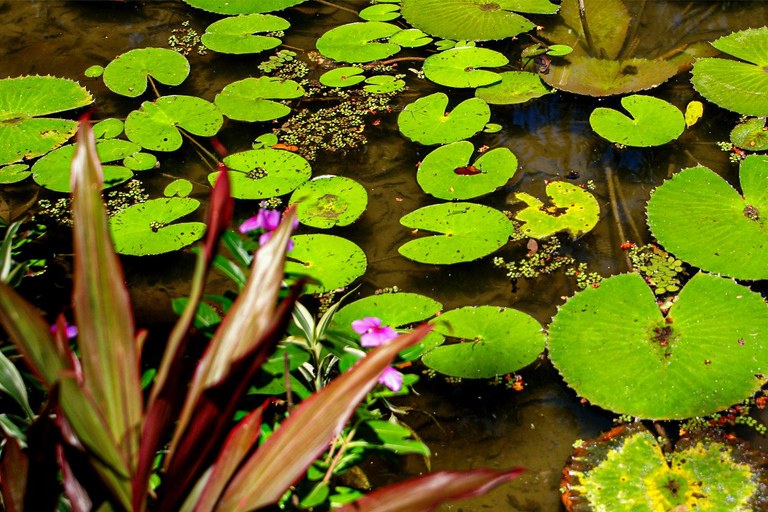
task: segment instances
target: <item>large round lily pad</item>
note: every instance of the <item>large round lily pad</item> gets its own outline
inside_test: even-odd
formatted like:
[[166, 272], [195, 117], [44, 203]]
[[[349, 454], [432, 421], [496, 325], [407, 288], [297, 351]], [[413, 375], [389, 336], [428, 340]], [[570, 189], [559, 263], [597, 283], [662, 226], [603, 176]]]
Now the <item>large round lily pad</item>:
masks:
[[256, 35], [260, 33], [286, 30], [290, 27], [290, 23], [281, 17], [265, 14], [251, 14], [221, 19], [208, 26], [201, 39], [202, 44], [216, 52], [232, 54], [242, 54], [257, 53], [274, 48], [280, 45], [282, 41], [278, 37]]
[[465, 378], [489, 378], [514, 372], [533, 362], [544, 349], [545, 337], [542, 327], [534, 318], [522, 312], [509, 308], [489, 306], [459, 308], [443, 314], [432, 322], [436, 324], [435, 331], [448, 337], [461, 338], [462, 342], [449, 345], [443, 345], [430, 351], [423, 356], [422, 360], [425, 365], [434, 370], [449, 376]]
[[724, 511], [751, 511], [764, 510], [768, 501], [764, 484], [767, 478], [765, 455], [747, 449], [744, 443], [718, 430], [707, 430], [679, 440], [672, 453], [665, 454], [655, 435], [638, 422], [619, 426], [593, 440], [582, 443], [571, 456], [563, 471], [562, 498], [568, 512], [604, 510], [614, 512], [664, 511], [677, 512], [700, 510]]
[[[291, 192], [311, 177], [311, 168], [309, 162], [301, 156], [288, 151], [268, 148], [240, 152], [230, 155], [223, 160], [229, 169], [229, 177], [231, 181], [231, 191], [232, 197], [240, 199], [263, 199], [283, 195]], [[209, 181], [212, 185], [221, 172], [217, 171], [209, 175]]]
[[427, 145], [451, 143], [468, 138], [484, 128], [490, 119], [490, 109], [486, 102], [479, 98], [470, 98], [460, 103], [450, 112], [446, 111], [448, 104], [448, 96], [443, 93], [435, 93], [418, 99], [405, 107], [398, 117], [398, 127], [403, 135], [415, 142]]
[[551, 200], [553, 206], [547, 207], [538, 199], [524, 192], [517, 193], [516, 198], [528, 206], [516, 214], [516, 219], [525, 223], [521, 228], [524, 234], [532, 238], [543, 238], [561, 231], [568, 231], [572, 237], [576, 237], [588, 232], [596, 225], [599, 219], [599, 204], [593, 195], [587, 191], [577, 186], [567, 182], [551, 182], [546, 186], [546, 191]]
[[505, 214], [491, 207], [470, 203], [461, 202], [439, 204], [425, 207], [410, 213], [399, 220], [404, 227], [441, 233], [437, 235], [418, 238], [405, 243], [397, 250], [401, 255], [418, 262], [430, 264], [449, 264], [472, 261], [492, 253], [506, 244], [514, 229], [512, 224]]
[[508, 38], [533, 29], [535, 24], [512, 11], [541, 14], [552, 14], [557, 12], [558, 6], [545, 0], [401, 0], [401, 11], [404, 18], [415, 27], [435, 36], [456, 40], [495, 40]]
[[501, 53], [490, 49], [475, 47], [463, 47], [448, 50], [431, 55], [424, 61], [423, 71], [426, 78], [438, 84], [450, 87], [463, 88], [472, 88], [490, 85], [501, 81], [501, 76], [497, 73], [478, 68], [499, 67], [508, 64], [509, 60]]
[[754, 29], [748, 29], [722, 37], [711, 43], [716, 49], [746, 62], [719, 58], [704, 58], [696, 61], [692, 70], [692, 82], [695, 89], [704, 97], [722, 107], [745, 115], [756, 116], [768, 116], [768, 110], [768, 41], [768, 26]]
[[549, 356], [568, 384], [580, 395], [594, 404], [612, 411], [648, 419], [680, 419], [713, 414], [749, 397], [764, 384], [768, 373], [768, 307], [761, 296], [729, 279], [703, 273], [695, 275], [683, 289], [665, 317], [657, 305], [655, 295], [640, 275], [634, 273], [614, 276], [603, 280], [598, 288], [589, 288], [576, 294], [561, 307], [550, 325]]
[[205, 231], [205, 224], [200, 222], [170, 223], [193, 212], [199, 207], [199, 201], [189, 198], [172, 197], [151, 200], [131, 206], [121, 211], [110, 219], [110, 227], [116, 253], [138, 256], [161, 254], [178, 250], [202, 238]]
[[0, 166], [43, 155], [61, 145], [77, 131], [77, 123], [70, 120], [42, 118], [37, 117], [82, 107], [93, 102], [93, 98], [87, 90], [71, 80], [48, 76], [29, 76], [0, 80]]
[[317, 50], [324, 56], [337, 61], [355, 63], [363, 63], [387, 58], [400, 51], [400, 46], [396, 44], [378, 41], [388, 38], [401, 30], [399, 27], [385, 22], [372, 21], [368, 22], [352, 23], [336, 27], [323, 34], [316, 43]]
[[741, 279], [768, 279], [768, 170], [768, 157], [751, 155], [742, 162], [740, 169], [742, 196], [717, 174], [702, 166], [683, 170], [653, 192], [647, 207], [648, 223], [653, 236], [669, 251], [685, 261], [705, 270]]
[[352, 223], [360, 217], [367, 207], [368, 197], [364, 187], [352, 179], [338, 176], [320, 176], [299, 186], [292, 195], [289, 204], [296, 204], [298, 218], [301, 223], [313, 227], [326, 229], [336, 226], [346, 226]]
[[314, 235], [295, 235], [292, 239], [294, 243], [294, 248], [289, 254], [285, 269], [288, 273], [305, 275], [317, 281], [317, 284], [309, 284], [305, 286], [305, 294], [322, 293], [344, 287], [363, 275], [367, 266], [367, 258], [361, 248], [351, 241], [337, 236], [321, 234]]
[[735, 127], [730, 134], [730, 141], [736, 146], [749, 151], [763, 151], [768, 149], [768, 130], [765, 125], [765, 118], [751, 118]]
[[516, 157], [509, 149], [501, 147], [486, 152], [469, 166], [469, 161], [475, 150], [474, 145], [466, 140], [438, 147], [425, 157], [418, 168], [417, 181], [425, 192], [443, 200], [464, 200], [490, 193], [502, 186], [516, 173], [518, 163]]
[[532, 99], [540, 97], [552, 93], [552, 90], [545, 85], [537, 74], [519, 71], [500, 72], [501, 82], [476, 89], [475, 95], [490, 104], [499, 104], [503, 105], [524, 103]]
[[676, 107], [663, 100], [654, 97], [641, 95], [634, 95], [621, 98], [621, 104], [632, 117], [627, 116], [613, 109], [601, 107], [595, 109], [590, 116], [590, 125], [600, 136], [612, 142], [627, 146], [644, 147], [662, 145], [676, 139], [685, 129], [685, 120], [682, 112]]
[[273, 120], [288, 115], [291, 111], [290, 107], [272, 100], [279, 99], [291, 99], [300, 97], [305, 94], [303, 87], [293, 80], [284, 80], [273, 77], [262, 77], [258, 78], [248, 78], [229, 84], [216, 96], [214, 101], [217, 107], [228, 117], [235, 120], [252, 122]]
[[146, 91], [149, 76], [162, 84], [173, 86], [181, 84], [189, 74], [190, 66], [186, 58], [179, 53], [169, 49], [161, 48], [143, 48], [129, 51], [118, 56], [106, 66], [103, 76], [104, 84], [112, 91], [123, 96], [138, 97]]
[[307, 0], [260, 0], [256, 1], [252, 0], [182, 0], [192, 6], [211, 12], [230, 15], [266, 13], [285, 9], [302, 3]]
[[182, 137], [179, 128], [198, 136], [210, 137], [216, 134], [223, 124], [223, 117], [214, 104], [200, 98], [182, 95], [161, 97], [152, 102], [144, 102], [139, 109], [130, 113], [125, 122], [125, 134], [132, 141], [147, 149], [158, 151], [174, 151], [180, 148], [182, 144]]

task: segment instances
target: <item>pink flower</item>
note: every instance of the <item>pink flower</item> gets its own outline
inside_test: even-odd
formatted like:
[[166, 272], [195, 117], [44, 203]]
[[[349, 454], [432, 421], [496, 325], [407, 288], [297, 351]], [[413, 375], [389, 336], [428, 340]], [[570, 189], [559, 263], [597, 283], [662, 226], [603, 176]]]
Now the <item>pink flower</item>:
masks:
[[[77, 336], [78, 332], [78, 328], [74, 325], [65, 324], [66, 328], [65, 332], [68, 339], [71, 339]], [[55, 324], [50, 327], [50, 332], [55, 335], [57, 331], [57, 327]]]
[[352, 328], [356, 333], [361, 335], [361, 345], [364, 347], [375, 347], [380, 345], [397, 337], [397, 333], [389, 326], [381, 326], [381, 320], [376, 317], [366, 317], [361, 320], [356, 320], [352, 322]]
[[243, 222], [238, 228], [241, 233], [246, 233], [258, 229], [262, 229], [272, 231], [276, 229], [280, 222], [281, 214], [278, 210], [260, 209], [256, 215]]
[[387, 367], [378, 378], [378, 382], [384, 385], [392, 391], [395, 392], [399, 392], [402, 387], [403, 379], [403, 374], [391, 367]]

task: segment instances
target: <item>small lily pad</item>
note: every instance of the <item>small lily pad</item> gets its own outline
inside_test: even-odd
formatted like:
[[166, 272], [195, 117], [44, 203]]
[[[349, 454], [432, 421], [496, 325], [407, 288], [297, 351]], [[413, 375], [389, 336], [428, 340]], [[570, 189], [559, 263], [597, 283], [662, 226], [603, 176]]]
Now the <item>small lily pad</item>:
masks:
[[138, 256], [162, 254], [178, 250], [202, 238], [205, 231], [205, 224], [200, 222], [170, 223], [193, 212], [199, 207], [199, 201], [189, 198], [172, 197], [151, 200], [125, 208], [110, 219], [110, 227], [116, 251], [121, 254]]
[[687, 104], [686, 109], [684, 115], [686, 126], [689, 128], [695, 124], [702, 117], [703, 113], [703, 104], [698, 101], [692, 101]]
[[256, 34], [284, 30], [290, 28], [290, 23], [281, 17], [265, 14], [251, 14], [225, 18], [208, 26], [201, 39], [202, 44], [213, 51], [230, 54], [244, 54], [257, 53], [277, 47], [282, 43], [280, 38]]
[[342, 25], [334, 28], [323, 34], [316, 43], [317, 50], [325, 57], [341, 62], [362, 63], [385, 59], [400, 51], [400, 45], [391, 43], [377, 41], [388, 38], [401, 30], [399, 27], [385, 22], [371, 21]]
[[475, 150], [474, 145], [466, 140], [438, 147], [425, 157], [418, 168], [417, 181], [425, 192], [440, 199], [449, 200], [460, 200], [473, 198], [490, 193], [502, 186], [516, 173], [518, 162], [513, 153], [508, 148], [496, 148], [483, 154], [470, 166], [469, 161]]
[[101, 139], [99, 138], [108, 139], [118, 137], [124, 130], [124, 122], [115, 118], [111, 118], [100, 121], [92, 126], [95, 139]]
[[32, 173], [27, 164], [12, 164], [0, 168], [0, 183], [5, 184], [10, 184], [17, 183], [29, 177]]
[[414, 239], [404, 244], [397, 250], [401, 255], [418, 262], [430, 264], [449, 264], [472, 261], [492, 253], [506, 244], [514, 230], [511, 222], [504, 213], [487, 206], [464, 202], [439, 204], [425, 207], [415, 211], [401, 218], [400, 223], [407, 228], [436, 232], [441, 234]]
[[91, 78], [97, 78], [103, 75], [104, 67], [97, 65], [92, 65], [85, 70], [84, 73], [85, 76]]
[[252, 122], [261, 121], [268, 121], [288, 115], [291, 110], [289, 106], [271, 100], [299, 98], [305, 94], [303, 87], [293, 80], [283, 80], [279, 78], [266, 76], [258, 78], [248, 78], [229, 84], [216, 96], [214, 101], [217, 107], [228, 117], [235, 120]]
[[252, 146], [253, 149], [266, 149], [270, 148], [278, 143], [278, 137], [272, 133], [265, 133], [256, 138]]
[[297, 215], [301, 223], [313, 227], [325, 229], [337, 226], [346, 226], [354, 222], [365, 211], [368, 201], [367, 194], [363, 186], [351, 179], [337, 176], [320, 176], [299, 186], [292, 195], [289, 204], [297, 204]]
[[104, 83], [112, 92], [129, 97], [138, 97], [146, 91], [149, 76], [162, 84], [172, 86], [180, 85], [188, 76], [190, 69], [189, 63], [185, 57], [179, 53], [169, 49], [161, 48], [143, 48], [129, 51], [118, 56], [106, 66], [103, 76]]
[[613, 109], [600, 107], [594, 110], [590, 116], [590, 125], [600, 136], [612, 142], [622, 144], [626, 146], [643, 147], [662, 145], [676, 139], [685, 130], [685, 120], [681, 110], [663, 100], [654, 97], [641, 95], [634, 95], [621, 98], [621, 105], [629, 112], [632, 117], [627, 116]]
[[432, 38], [422, 31], [418, 29], [406, 29], [399, 32], [390, 37], [389, 41], [402, 47], [411, 48], [424, 46], [432, 42]]
[[193, 189], [193, 185], [189, 180], [183, 179], [177, 179], [172, 182], [166, 186], [164, 190], [163, 195], [167, 197], [188, 197]]
[[501, 82], [495, 84], [477, 88], [475, 92], [475, 96], [480, 98], [490, 104], [498, 104], [503, 105], [524, 103], [532, 99], [540, 97], [552, 93], [552, 90], [543, 83], [539, 75], [533, 73], [518, 71], [500, 72]]
[[[268, 148], [264, 149], [250, 150], [232, 154], [225, 158], [224, 162], [229, 169], [232, 197], [239, 199], [263, 199], [283, 195], [291, 192], [311, 177], [311, 168], [309, 162], [298, 154], [287, 151]], [[220, 171], [209, 174], [209, 182], [213, 185]]]
[[730, 141], [735, 145], [740, 148], [751, 151], [763, 151], [768, 149], [768, 129], [765, 125], [765, 118], [751, 118], [735, 127], [730, 134]]
[[540, 239], [561, 231], [567, 231], [574, 238], [590, 231], [597, 223], [599, 219], [599, 204], [593, 195], [587, 191], [577, 186], [567, 182], [550, 182], [546, 187], [546, 192], [554, 206], [547, 207], [538, 199], [526, 193], [522, 192], [516, 194], [517, 199], [525, 203], [527, 207], [516, 214], [514, 218], [525, 223], [520, 229], [528, 237]]
[[430, 351], [423, 356], [422, 361], [428, 367], [445, 375], [463, 378], [489, 378], [514, 372], [532, 363], [545, 348], [545, 336], [541, 325], [529, 315], [510, 308], [490, 306], [479, 307], [466, 307], [446, 312], [431, 322], [435, 324], [435, 331], [448, 337], [461, 338], [461, 342], [448, 345], [443, 345]]
[[353, 86], [365, 80], [365, 76], [363, 76], [363, 69], [358, 67], [348, 66], [346, 67], [341, 67], [330, 70], [321, 75], [319, 79], [320, 83], [329, 87], [346, 87]]
[[314, 235], [295, 235], [292, 239], [294, 243], [294, 248], [288, 255], [285, 270], [289, 273], [306, 275], [320, 283], [305, 285], [305, 294], [321, 293], [347, 286], [363, 275], [367, 266], [367, 258], [361, 248], [349, 240], [337, 236], [321, 234]]
[[267, 13], [284, 9], [298, 5], [307, 0], [259, 0], [255, 3], [254, 0], [182, 0], [186, 3], [192, 6], [211, 12], [230, 15]]
[[123, 160], [123, 164], [129, 169], [135, 172], [143, 171], [153, 169], [157, 167], [157, 160], [156, 156], [150, 153], [137, 152], [130, 155]]
[[411, 140], [425, 145], [442, 144], [459, 141], [470, 137], [482, 129], [490, 119], [490, 109], [487, 103], [479, 98], [471, 98], [463, 101], [450, 112], [446, 111], [448, 104], [448, 96], [443, 93], [435, 93], [418, 99], [405, 107], [398, 117], [398, 126], [402, 134]]
[[367, 21], [378, 21], [382, 22], [394, 20], [400, 17], [400, 8], [398, 5], [388, 4], [375, 4], [363, 9], [358, 13], [359, 17]]
[[424, 61], [423, 70], [426, 78], [438, 84], [450, 87], [465, 88], [471, 88], [485, 86], [500, 82], [502, 77], [497, 73], [478, 68], [499, 67], [508, 64], [509, 60], [501, 53], [490, 49], [475, 47], [464, 47], [451, 49], [431, 55]]
[[398, 91], [405, 88], [405, 81], [398, 79], [390, 75], [378, 75], [367, 78], [365, 81], [367, 85], [363, 87], [365, 92], [373, 94], [386, 94]]

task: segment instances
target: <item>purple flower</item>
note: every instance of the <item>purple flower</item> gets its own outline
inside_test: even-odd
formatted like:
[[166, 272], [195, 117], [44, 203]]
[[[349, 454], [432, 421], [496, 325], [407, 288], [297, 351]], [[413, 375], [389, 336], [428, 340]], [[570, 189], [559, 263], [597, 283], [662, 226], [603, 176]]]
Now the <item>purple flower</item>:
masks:
[[[74, 325], [65, 324], [66, 326], [65, 332], [68, 339], [74, 338], [78, 333], [78, 328]], [[55, 335], [57, 331], [57, 326], [55, 324], [50, 327], [50, 332]]]
[[378, 382], [384, 385], [392, 391], [395, 392], [399, 392], [402, 387], [403, 379], [403, 374], [398, 371], [392, 367], [387, 367], [378, 378]]
[[381, 326], [381, 320], [376, 317], [366, 317], [361, 320], [356, 320], [352, 322], [352, 328], [356, 333], [361, 335], [361, 345], [364, 347], [375, 347], [380, 345], [397, 337], [397, 333], [389, 326]]
[[243, 222], [238, 228], [241, 233], [246, 233], [258, 229], [262, 229], [270, 231], [274, 230], [279, 226], [281, 215], [280, 211], [267, 209], [260, 209], [256, 215]]

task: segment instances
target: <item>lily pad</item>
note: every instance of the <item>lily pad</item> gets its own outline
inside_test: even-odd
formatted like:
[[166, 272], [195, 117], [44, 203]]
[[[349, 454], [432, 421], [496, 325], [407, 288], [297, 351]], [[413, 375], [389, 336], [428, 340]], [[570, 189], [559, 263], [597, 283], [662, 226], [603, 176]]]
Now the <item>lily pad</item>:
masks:
[[303, 87], [293, 80], [284, 80], [274, 77], [261, 77], [259, 78], [248, 78], [229, 84], [216, 96], [214, 101], [217, 107], [230, 119], [249, 122], [268, 121], [288, 115], [291, 111], [290, 107], [272, 100], [279, 99], [291, 99], [300, 97], [305, 94]]
[[423, 70], [426, 78], [440, 85], [461, 88], [471, 88], [485, 86], [500, 82], [502, 77], [497, 73], [477, 68], [498, 67], [506, 65], [510, 61], [501, 53], [490, 49], [475, 47], [464, 47], [451, 49], [431, 55], [424, 61]]
[[304, 183], [295, 190], [291, 197], [289, 204], [297, 204], [297, 215], [300, 222], [308, 226], [325, 229], [337, 226], [346, 226], [354, 222], [365, 210], [369, 201], [364, 187], [352, 179], [338, 176], [321, 176]]
[[525, 203], [527, 207], [515, 215], [516, 220], [526, 223], [519, 229], [528, 237], [540, 239], [561, 231], [566, 231], [574, 238], [590, 231], [597, 223], [599, 219], [599, 204], [593, 195], [587, 191], [577, 186], [567, 182], [550, 182], [546, 187], [546, 192], [554, 206], [547, 207], [538, 199], [524, 192], [516, 194], [517, 199]]
[[495, 84], [477, 88], [475, 92], [475, 96], [480, 98], [490, 104], [498, 104], [503, 105], [524, 103], [532, 99], [553, 93], [551, 89], [545, 85], [537, 74], [519, 71], [500, 72], [501, 82]]
[[763, 483], [767, 478], [764, 455], [747, 449], [744, 443], [718, 430], [708, 430], [679, 440], [672, 453], [665, 454], [656, 437], [639, 422], [619, 426], [595, 439], [581, 444], [571, 456], [563, 472], [562, 499], [568, 511], [609, 510], [613, 512], [718, 510], [731, 511], [764, 510], [768, 499]]
[[316, 43], [316, 48], [323, 56], [337, 61], [355, 63], [364, 63], [384, 59], [393, 55], [400, 51], [401, 47], [396, 44], [377, 41], [388, 38], [401, 30], [399, 27], [385, 22], [371, 21], [342, 25], [334, 28], [323, 34]]
[[195, 211], [199, 206], [199, 201], [189, 198], [172, 197], [151, 200], [125, 208], [110, 219], [110, 227], [116, 251], [121, 254], [138, 256], [162, 254], [178, 250], [202, 238], [205, 231], [205, 224], [200, 222], [170, 223]]
[[353, 86], [365, 80], [365, 76], [363, 76], [363, 69], [358, 67], [348, 66], [346, 67], [341, 67], [330, 70], [321, 75], [319, 79], [320, 83], [329, 87], [346, 87]]
[[179, 53], [169, 49], [161, 48], [143, 48], [129, 51], [118, 56], [106, 66], [103, 76], [104, 83], [112, 92], [129, 97], [138, 97], [146, 91], [149, 76], [162, 84], [172, 86], [180, 85], [188, 76], [190, 69], [189, 63], [185, 57]]
[[436, 324], [435, 331], [446, 336], [463, 339], [460, 343], [441, 346], [430, 351], [423, 356], [422, 361], [428, 367], [445, 375], [463, 378], [489, 378], [514, 372], [532, 363], [544, 349], [545, 337], [542, 327], [534, 318], [522, 312], [509, 308], [490, 306], [460, 308], [447, 312], [431, 322]]
[[190, 194], [193, 189], [193, 184], [188, 180], [182, 179], [175, 180], [165, 187], [163, 195], [167, 197], [186, 197]]
[[768, 156], [749, 155], [742, 163], [740, 169], [740, 179], [743, 197], [718, 175], [705, 167], [697, 167], [686, 169], [675, 175], [652, 193], [647, 209], [648, 224], [653, 235], [669, 251], [681, 259], [705, 270], [741, 279], [768, 279], [768, 196], [765, 184], [768, 179]]
[[404, 80], [398, 79], [390, 75], [377, 75], [367, 78], [365, 81], [367, 85], [362, 88], [365, 92], [373, 94], [386, 94], [395, 92], [404, 89], [406, 84]]
[[31, 170], [29, 170], [29, 166], [25, 164], [12, 164], [0, 168], [0, 183], [5, 184], [10, 184], [17, 183], [24, 180], [32, 174]]
[[114, 138], [120, 135], [124, 130], [124, 124], [120, 119], [110, 118], [99, 122], [93, 125], [93, 132], [96, 139], [102, 138], [107, 139]]
[[438, 147], [425, 157], [418, 168], [417, 181], [425, 192], [440, 199], [449, 200], [460, 200], [474, 198], [494, 191], [505, 184], [516, 172], [518, 163], [514, 154], [507, 148], [496, 148], [483, 154], [470, 166], [469, 162], [475, 150], [474, 145], [466, 140]]
[[425, 207], [415, 211], [401, 218], [400, 223], [405, 227], [436, 232], [441, 234], [411, 240], [400, 247], [397, 251], [405, 257], [418, 262], [429, 264], [449, 264], [472, 261], [492, 253], [506, 244], [514, 230], [512, 224], [505, 214], [491, 207], [470, 203], [460, 202], [439, 204]]
[[[268, 148], [264, 149], [250, 150], [232, 154], [225, 158], [224, 162], [229, 169], [229, 177], [231, 181], [231, 196], [238, 199], [263, 199], [283, 195], [291, 192], [311, 177], [311, 168], [309, 162], [298, 154], [287, 151]], [[213, 184], [220, 171], [209, 174], [209, 182]]]
[[251, 14], [225, 18], [208, 26], [201, 39], [202, 44], [213, 51], [230, 54], [242, 54], [257, 53], [277, 47], [283, 42], [279, 38], [256, 34], [261, 33], [286, 30], [290, 27], [290, 23], [281, 17], [265, 14]]
[[389, 42], [401, 46], [401, 47], [412, 48], [424, 46], [432, 42], [432, 38], [422, 31], [417, 29], [406, 29], [399, 32], [390, 37]]
[[309, 284], [305, 286], [305, 294], [322, 293], [344, 287], [363, 275], [367, 266], [367, 258], [361, 248], [351, 241], [337, 236], [321, 234], [313, 235], [295, 235], [292, 239], [294, 243], [294, 249], [289, 253], [285, 269], [287, 273], [306, 275], [318, 281], [318, 284]]
[[216, 134], [223, 124], [223, 118], [216, 106], [209, 102], [200, 98], [189, 96], [165, 96], [151, 102], [144, 102], [139, 110], [134, 111], [129, 114], [125, 122], [125, 132], [128, 139], [147, 149], [158, 151], [174, 151], [180, 148], [182, 144], [182, 136], [179, 127], [194, 135], [210, 137]]
[[58, 147], [73, 135], [77, 129], [77, 122], [69, 120], [37, 117], [82, 107], [94, 102], [93, 98], [87, 90], [71, 80], [48, 76], [29, 76], [0, 80], [0, 166], [43, 155]]
[[471, 98], [463, 101], [450, 112], [446, 111], [448, 104], [448, 96], [443, 93], [435, 93], [418, 99], [405, 107], [398, 117], [398, 127], [403, 135], [411, 140], [425, 145], [442, 144], [454, 142], [468, 138], [484, 128], [490, 119], [490, 109], [487, 103], [479, 98]]
[[402, 0], [401, 5], [402, 16], [412, 25], [432, 35], [446, 39], [479, 41], [505, 39], [533, 29], [536, 25], [513, 11], [536, 14], [552, 14], [558, 12], [558, 6], [545, 0]]
[[601, 281], [598, 288], [589, 288], [576, 294], [561, 307], [550, 325], [549, 356], [567, 383], [580, 395], [594, 404], [612, 411], [647, 419], [680, 419], [713, 414], [749, 397], [762, 386], [768, 373], [768, 307], [760, 295], [728, 279], [699, 272], [685, 286], [665, 317], [657, 305], [655, 295], [639, 274], [616, 275]]
[[750, 116], [768, 116], [768, 60], [768, 26], [754, 29], [748, 29], [722, 37], [711, 43], [713, 47], [742, 61], [714, 58], [703, 58], [696, 61], [692, 70], [692, 83], [697, 92], [714, 103], [726, 109]]
[[735, 127], [730, 134], [730, 141], [735, 145], [740, 148], [751, 151], [763, 151], [768, 149], [768, 129], [765, 125], [765, 118], [751, 118]]
[[182, 0], [186, 3], [192, 6], [211, 12], [230, 15], [266, 13], [281, 10], [298, 5], [307, 0], [259, 0], [255, 2], [252, 0]]
[[[585, 14], [591, 33], [594, 46], [593, 53], [594, 57], [611, 60], [617, 59], [624, 44], [632, 18], [622, 0], [584, 0]], [[549, 24], [538, 34], [551, 42], [569, 46], [573, 48], [575, 54], [584, 55], [589, 53], [586, 47], [586, 38], [583, 32], [577, 0], [564, 0], [558, 16], [563, 22]]]
[[358, 13], [359, 17], [367, 21], [378, 21], [382, 22], [394, 20], [400, 17], [400, 9], [398, 5], [388, 4], [375, 4], [363, 9]]
[[84, 73], [85, 76], [91, 78], [97, 78], [103, 75], [104, 67], [97, 65], [92, 65], [85, 70]]
[[621, 98], [621, 104], [632, 117], [627, 116], [613, 109], [601, 107], [595, 109], [590, 116], [590, 125], [600, 136], [614, 143], [619, 143], [626, 146], [643, 147], [662, 145], [676, 139], [685, 129], [685, 120], [682, 112], [676, 107], [663, 100], [650, 96], [634, 95]]

